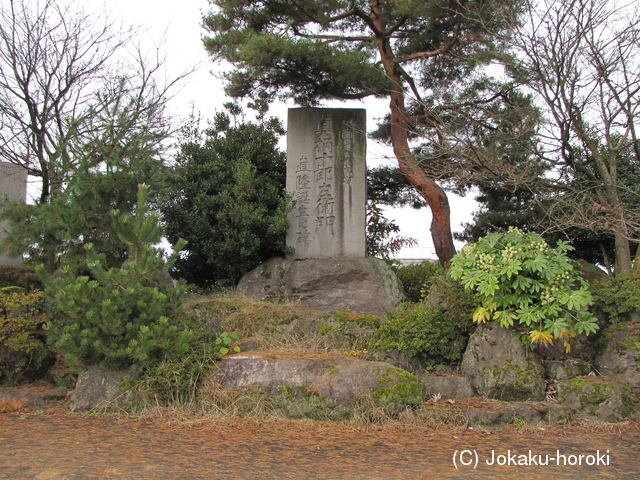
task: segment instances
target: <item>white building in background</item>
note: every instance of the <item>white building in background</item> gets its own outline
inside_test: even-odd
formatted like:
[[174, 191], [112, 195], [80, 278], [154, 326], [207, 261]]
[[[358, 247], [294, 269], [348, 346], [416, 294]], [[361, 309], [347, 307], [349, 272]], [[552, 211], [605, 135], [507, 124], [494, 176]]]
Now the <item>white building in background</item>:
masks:
[[[8, 200], [25, 202], [27, 191], [27, 173], [24, 168], [10, 163], [0, 162], [0, 201]], [[0, 250], [0, 265], [7, 265], [19, 267], [22, 266], [22, 257], [10, 257]], [[5, 238], [8, 227], [8, 222], [0, 219], [0, 241]]]

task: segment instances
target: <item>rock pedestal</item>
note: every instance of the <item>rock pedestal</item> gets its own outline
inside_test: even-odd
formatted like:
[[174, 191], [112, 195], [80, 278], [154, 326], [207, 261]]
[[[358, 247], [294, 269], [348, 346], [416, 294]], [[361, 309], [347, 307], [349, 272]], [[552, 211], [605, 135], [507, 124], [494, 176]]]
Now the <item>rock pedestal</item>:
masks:
[[131, 407], [131, 392], [122, 387], [123, 382], [135, 379], [136, 375], [129, 370], [123, 370], [115, 371], [93, 366], [80, 375], [76, 387], [71, 396], [71, 410], [80, 412], [93, 410], [104, 411], [111, 411], [126, 410]]
[[239, 389], [251, 387], [260, 388], [273, 396], [281, 393], [283, 386], [290, 388], [293, 394], [305, 394], [311, 391], [322, 397], [327, 397], [332, 403], [340, 405], [351, 405], [362, 396], [374, 392], [381, 387], [388, 388], [409, 378], [414, 383], [419, 384], [418, 380], [408, 373], [384, 362], [374, 362], [334, 355], [325, 357], [305, 358], [283, 355], [239, 354], [227, 357], [220, 365], [218, 371], [209, 379], [224, 388]]
[[382, 316], [388, 311], [396, 307], [403, 299], [402, 287], [396, 275], [386, 263], [376, 258], [351, 258], [344, 258], [296, 260], [291, 259], [273, 258], [243, 276], [237, 287], [237, 293], [264, 300], [275, 300], [298, 301], [309, 307], [321, 310], [348, 310], [371, 313]]
[[596, 370], [602, 375], [619, 378], [629, 383], [640, 394], [640, 322], [622, 322], [611, 326], [606, 329], [601, 340], [602, 346], [600, 354], [596, 357], [595, 364]]

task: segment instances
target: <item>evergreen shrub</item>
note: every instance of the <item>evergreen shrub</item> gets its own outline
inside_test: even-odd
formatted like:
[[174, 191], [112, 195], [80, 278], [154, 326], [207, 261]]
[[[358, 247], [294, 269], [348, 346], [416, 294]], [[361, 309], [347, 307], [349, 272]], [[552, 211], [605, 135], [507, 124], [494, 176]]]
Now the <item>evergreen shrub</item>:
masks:
[[411, 304], [407, 303], [395, 310], [390, 314], [387, 322], [383, 323], [375, 333], [373, 343], [375, 347], [388, 351], [396, 349], [410, 356], [422, 359], [428, 367], [444, 363], [450, 364], [460, 361], [473, 326], [467, 319], [461, 316], [453, 316], [440, 307], [426, 307], [423, 303]]
[[35, 290], [31, 292], [25, 292], [16, 287], [5, 287], [0, 290], [0, 381], [10, 385], [15, 385], [23, 381], [31, 381], [42, 377], [54, 361], [54, 356], [47, 347], [42, 327], [47, 319], [45, 315], [39, 307], [42, 299], [42, 292]]
[[[163, 259], [162, 252], [150, 246], [159, 240], [160, 234], [157, 215], [147, 214], [146, 199], [147, 186], [140, 185], [136, 215], [120, 215], [118, 211], [113, 211], [115, 232], [128, 247], [128, 257], [121, 267], [103, 268], [105, 256], [94, 251], [92, 244], [87, 245], [87, 264], [91, 274], [77, 276], [67, 264], [56, 279], [46, 275], [43, 268], [38, 269], [46, 285], [46, 293], [55, 303], [55, 320], [48, 326], [53, 345], [63, 354], [67, 363], [76, 370], [83, 370], [91, 365], [100, 365], [105, 368], [118, 369], [130, 367], [141, 371], [158, 362], [169, 353], [177, 355], [188, 352], [193, 332], [181, 324], [178, 317], [182, 312], [182, 299], [184, 288], [180, 283], [176, 288], [158, 283], [161, 274], [172, 264]], [[181, 242], [178, 246], [178, 250], [185, 245]]]
[[439, 263], [427, 260], [420, 263], [398, 267], [394, 268], [397, 276], [402, 284], [408, 301], [413, 302], [420, 302], [424, 291], [429, 289], [433, 282], [434, 278], [444, 274], [444, 270]]
[[593, 282], [590, 286], [595, 302], [606, 317], [606, 321], [613, 324], [629, 320], [629, 315], [640, 311], [640, 271], [635, 270], [629, 273], [604, 277]]

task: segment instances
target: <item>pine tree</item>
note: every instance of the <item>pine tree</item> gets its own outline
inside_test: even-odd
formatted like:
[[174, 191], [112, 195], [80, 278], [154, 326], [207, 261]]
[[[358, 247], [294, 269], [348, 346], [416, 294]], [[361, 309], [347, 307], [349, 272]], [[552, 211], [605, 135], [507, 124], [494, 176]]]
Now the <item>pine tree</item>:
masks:
[[[149, 212], [146, 204], [148, 185], [139, 185], [135, 215], [123, 214], [116, 210], [112, 212], [115, 233], [128, 247], [127, 260], [119, 267], [105, 268], [105, 255], [89, 243], [86, 247], [90, 275], [76, 276], [69, 265], [63, 266], [59, 278], [52, 278], [41, 267], [39, 272], [46, 286], [46, 293], [55, 303], [55, 321], [50, 327], [50, 340], [62, 353], [69, 364], [78, 371], [96, 363], [103, 367], [116, 369], [131, 367], [142, 370], [158, 362], [168, 352], [177, 353], [188, 351], [192, 332], [180, 325], [177, 318], [182, 312], [182, 297], [185, 289], [180, 284], [175, 288], [159, 284], [160, 275], [174, 263], [176, 254], [165, 262], [161, 251], [151, 246], [161, 238], [158, 215]], [[186, 241], [179, 241], [176, 246], [176, 253], [184, 248]]]

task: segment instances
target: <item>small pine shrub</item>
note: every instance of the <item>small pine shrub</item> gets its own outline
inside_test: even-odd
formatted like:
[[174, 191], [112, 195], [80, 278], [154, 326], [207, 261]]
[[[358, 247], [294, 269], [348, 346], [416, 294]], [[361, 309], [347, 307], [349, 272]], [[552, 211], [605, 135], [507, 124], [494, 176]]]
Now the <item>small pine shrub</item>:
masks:
[[46, 320], [46, 316], [39, 308], [42, 297], [42, 292], [36, 290], [26, 293], [19, 289], [10, 287], [0, 290], [0, 382], [4, 382], [9, 385], [15, 385], [23, 381], [31, 381], [42, 377], [55, 361], [52, 353], [47, 347], [42, 327]]
[[444, 270], [438, 262], [432, 262], [427, 260], [420, 263], [395, 268], [396, 274], [402, 284], [408, 301], [413, 302], [419, 302], [422, 297], [422, 292], [429, 289], [434, 279], [439, 276], [444, 274]]
[[223, 357], [219, 346], [219, 342], [205, 334], [203, 330], [198, 330], [189, 340], [187, 348], [177, 352], [170, 351], [166, 352], [163, 358], [147, 367], [143, 375], [134, 385], [134, 391], [138, 399], [144, 404], [183, 405], [190, 404], [196, 399], [201, 382], [212, 372], [215, 366], [215, 362]]
[[[159, 362], [169, 353], [179, 355], [188, 352], [193, 333], [177, 320], [182, 311], [182, 300], [184, 288], [180, 283], [177, 287], [161, 285], [158, 280], [163, 272], [171, 266], [171, 262], [165, 262], [160, 251], [150, 246], [159, 240], [160, 232], [157, 215], [149, 214], [146, 205], [146, 186], [140, 185], [136, 216], [122, 215], [114, 211], [116, 234], [129, 246], [128, 257], [122, 266], [104, 270], [105, 256], [95, 252], [91, 244], [87, 245], [87, 264], [91, 275], [76, 276], [69, 266], [62, 268], [59, 278], [50, 278], [41, 267], [39, 271], [46, 284], [46, 293], [55, 303], [56, 318], [49, 329], [53, 343], [71, 367], [80, 371], [92, 365], [115, 369], [132, 367], [140, 372]], [[178, 251], [185, 245], [180, 243]]]

